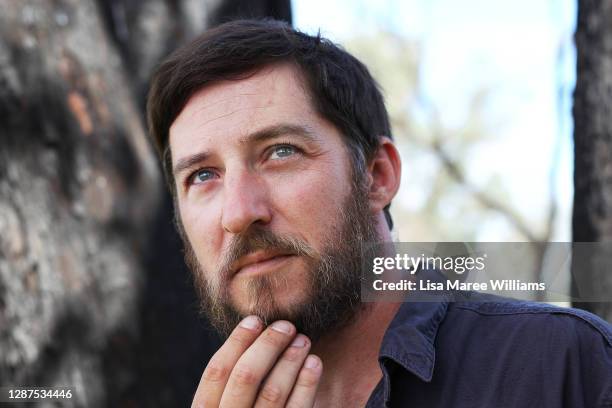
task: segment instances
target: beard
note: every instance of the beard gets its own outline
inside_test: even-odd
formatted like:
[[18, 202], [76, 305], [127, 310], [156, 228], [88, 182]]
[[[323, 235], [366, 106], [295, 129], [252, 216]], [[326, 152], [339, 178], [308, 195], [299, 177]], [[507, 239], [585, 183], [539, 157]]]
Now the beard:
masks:
[[[293, 323], [299, 332], [308, 336], [314, 342], [326, 334], [349, 325], [366, 305], [360, 301], [363, 261], [363, 248], [368, 244], [381, 241], [375, 229], [375, 219], [369, 210], [368, 193], [363, 181], [352, 177], [351, 191], [338, 210], [336, 225], [331, 226], [322, 242], [322, 251], [317, 251], [301, 239], [274, 233], [264, 226], [254, 223], [243, 233], [234, 237], [217, 269], [213, 271], [207, 270], [199, 263], [188, 239], [181, 233], [185, 247], [185, 260], [193, 275], [194, 283], [200, 302], [200, 311], [206, 316], [213, 327], [223, 336], [228, 336], [237, 324], [247, 315], [258, 315], [266, 325], [277, 320], [287, 320]], [[275, 300], [275, 289], [283, 285], [290, 286], [285, 273], [272, 274], [250, 277], [246, 283], [247, 310], [238, 310], [230, 295], [229, 283], [232, 278], [231, 265], [242, 257], [256, 250], [273, 250], [298, 256], [306, 261], [306, 300], [282, 307]]]

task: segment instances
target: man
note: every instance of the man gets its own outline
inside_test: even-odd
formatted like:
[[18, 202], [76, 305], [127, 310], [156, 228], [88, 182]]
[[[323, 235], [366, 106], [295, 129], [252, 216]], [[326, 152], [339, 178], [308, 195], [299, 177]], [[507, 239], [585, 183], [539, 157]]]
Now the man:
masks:
[[153, 79], [148, 101], [148, 121], [175, 200], [176, 220], [205, 313], [227, 340], [206, 366], [192, 406], [217, 407], [285, 406], [302, 407], [415, 406], [419, 407], [604, 406], [612, 403], [612, 335], [608, 324], [587, 313], [528, 303], [472, 302], [360, 303], [360, 271], [363, 244], [392, 241], [389, 206], [400, 184], [400, 157], [394, 145], [382, 96], [366, 68], [351, 55], [322, 38], [305, 35], [278, 21], [233, 21], [209, 31], [175, 53], [160, 66]]

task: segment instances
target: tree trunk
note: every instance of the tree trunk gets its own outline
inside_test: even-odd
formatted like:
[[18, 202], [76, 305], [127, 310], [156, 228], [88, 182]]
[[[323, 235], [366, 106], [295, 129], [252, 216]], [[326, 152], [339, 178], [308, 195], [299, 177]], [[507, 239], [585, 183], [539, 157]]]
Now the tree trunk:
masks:
[[[158, 165], [143, 128], [144, 97], [152, 68], [171, 50], [203, 30], [208, 23], [226, 19], [220, 0], [56, 0], [22, 1], [0, 0], [0, 219], [0, 386], [74, 386], [78, 391], [69, 406], [87, 407], [188, 406], [206, 362], [219, 343], [195, 313], [196, 299], [182, 258], [181, 243], [172, 225], [172, 203], [164, 189]], [[264, 5], [257, 13], [289, 19], [264, 6], [278, 1], [247, 1], [242, 4]]]
[[[574, 97], [573, 113], [575, 126], [574, 135], [575, 155], [573, 229], [573, 240], [577, 242], [612, 242], [612, 0], [581, 0], [579, 3], [577, 28], [575, 37], [577, 49], [577, 79]], [[590, 293], [597, 294], [600, 299], [609, 297], [612, 292], [612, 274], [609, 263], [606, 268], [596, 265], [597, 260], [592, 258], [590, 265], [581, 261], [580, 270], [574, 263], [572, 274], [579, 276], [582, 284], [590, 285], [586, 290]], [[612, 304], [608, 302], [576, 302], [575, 306], [586, 309], [612, 322]]]
[[[75, 406], [103, 406], [111, 383], [119, 391], [135, 377], [128, 364], [119, 357], [127, 340], [137, 337], [139, 296], [145, 277], [140, 261], [149, 223], [159, 204], [160, 176], [142, 125], [141, 116], [121, 67], [121, 59], [108, 39], [93, 2], [72, 0], [61, 2], [4, 2], [0, 19], [0, 129], [2, 147], [0, 157], [0, 311], [2, 335], [0, 339], [0, 385], [71, 385], [76, 387]], [[105, 375], [109, 363], [116, 369], [113, 377]]]

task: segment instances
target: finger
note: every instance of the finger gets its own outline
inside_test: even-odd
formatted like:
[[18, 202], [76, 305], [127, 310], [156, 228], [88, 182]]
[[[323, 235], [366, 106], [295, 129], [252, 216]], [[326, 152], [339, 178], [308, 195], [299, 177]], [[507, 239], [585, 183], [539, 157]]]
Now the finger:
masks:
[[320, 359], [316, 356], [311, 354], [307, 357], [303, 366], [299, 374], [296, 382], [287, 402], [286, 408], [309, 408], [314, 405], [316, 394], [321, 377], [323, 367]]
[[254, 316], [248, 316], [239, 323], [222, 346], [212, 357], [206, 367], [202, 375], [201, 380], [195, 394], [192, 407], [218, 407], [231, 372], [239, 359], [248, 348], [257, 338], [263, 329], [263, 325], [258, 317]]
[[276, 321], [265, 330], [243, 354], [238, 361], [231, 373], [221, 399], [221, 407], [235, 408], [242, 407], [252, 407], [260, 385], [275, 364], [278, 358], [287, 347], [297, 332], [295, 327], [287, 321]]
[[299, 372], [308, 354], [311, 344], [308, 338], [302, 334], [298, 334], [294, 339], [292, 343], [284, 352], [264, 382], [258, 394], [255, 407], [258, 408], [284, 407], [294, 385]]

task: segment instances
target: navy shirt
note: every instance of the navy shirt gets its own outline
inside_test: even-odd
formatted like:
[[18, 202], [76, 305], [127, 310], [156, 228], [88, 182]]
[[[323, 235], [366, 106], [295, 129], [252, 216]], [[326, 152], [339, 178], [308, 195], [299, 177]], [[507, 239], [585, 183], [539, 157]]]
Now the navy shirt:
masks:
[[575, 309], [566, 309], [545, 304], [519, 301], [457, 302], [409, 302], [403, 303], [384, 336], [379, 356], [383, 377], [369, 399], [367, 407], [483, 407], [490, 408], [521, 407], [553, 408], [612, 407], [612, 329], [609, 324], [592, 314]]

